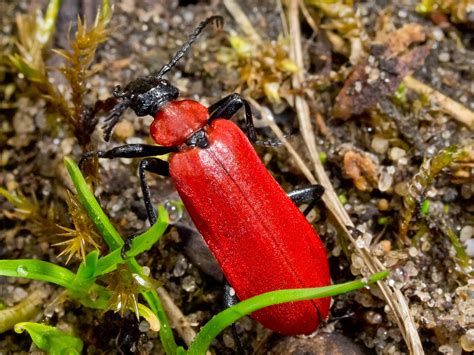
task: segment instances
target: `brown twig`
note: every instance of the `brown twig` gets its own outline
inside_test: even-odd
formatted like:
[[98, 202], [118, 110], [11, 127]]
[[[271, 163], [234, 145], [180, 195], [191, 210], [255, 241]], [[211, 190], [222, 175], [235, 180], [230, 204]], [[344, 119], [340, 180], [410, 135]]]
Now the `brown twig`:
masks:
[[186, 317], [176, 305], [172, 299], [169, 294], [163, 287], [159, 287], [156, 291], [162, 303], [167, 315], [169, 318], [171, 327], [176, 330], [185, 343], [189, 346], [192, 342], [196, 334]]
[[405, 84], [408, 88], [413, 90], [420, 94], [424, 94], [434, 101], [440, 108], [452, 117], [458, 121], [464, 124], [473, 131], [474, 129], [474, 112], [471, 111], [464, 106], [438, 91], [425, 84], [411, 76], [407, 76], [404, 80]]
[[[355, 245], [355, 241], [348, 229], [354, 226], [348, 215], [339, 201], [330, 181], [320, 161], [313, 130], [311, 123], [309, 106], [304, 98], [300, 96], [295, 96], [293, 105], [297, 113], [303, 138], [308, 148], [315, 172], [320, 184], [324, 186], [326, 190], [323, 200], [329, 210], [348, 239]], [[379, 282], [378, 285], [386, 301], [393, 313], [402, 334], [412, 354], [424, 354], [417, 330], [409, 311], [407, 301], [399, 290], [393, 289], [383, 282]], [[304, 68], [299, 19], [299, 1], [291, 0], [288, 5], [292, 60], [301, 68]], [[384, 269], [380, 261], [371, 255], [368, 246], [361, 248], [354, 248], [362, 257], [370, 273], [374, 273]], [[311, 183], [317, 183], [310, 170], [289, 143], [284, 141], [285, 146], [296, 160], [302, 171]], [[224, 3], [230, 12], [236, 19], [237, 24], [241, 24], [245, 15], [241, 10], [237, 18], [234, 11], [238, 5], [232, 0], [225, 0]], [[301, 70], [293, 75], [292, 84], [296, 91], [301, 88], [304, 80], [304, 70]], [[270, 127], [281, 140], [284, 136], [277, 126], [271, 122]], [[261, 111], [263, 117], [269, 114], [265, 109], [249, 98], [250, 102]], [[242, 28], [245, 33], [249, 35], [248, 29]], [[232, 12], [229, 8], [228, 3], [232, 3]]]
[[[354, 250], [360, 254], [364, 262], [370, 273], [374, 273], [383, 270], [384, 268], [380, 261], [371, 255], [370, 251], [367, 246], [359, 248], [355, 245], [355, 241], [348, 229], [354, 226], [350, 218], [340, 202], [319, 158], [319, 153], [315, 143], [315, 139], [314, 132], [311, 126], [310, 114], [308, 105], [304, 98], [297, 96], [295, 99], [295, 107], [299, 121], [303, 137], [309, 151], [316, 175], [319, 181], [325, 188], [325, 193], [323, 197], [323, 201], [338, 223], [340, 228], [355, 247]], [[385, 282], [382, 281], [377, 283], [386, 301], [393, 313], [402, 334], [410, 350], [410, 354], [424, 354], [420, 339], [413, 320], [410, 314], [407, 302], [402, 293], [395, 289], [390, 288]], [[304, 64], [303, 60], [299, 19], [299, 1], [291, 0], [288, 7], [289, 15], [291, 47], [292, 52], [291, 57], [300, 68], [304, 68]], [[303, 82], [304, 78], [304, 69], [293, 75], [293, 85], [294, 89], [298, 90]]]

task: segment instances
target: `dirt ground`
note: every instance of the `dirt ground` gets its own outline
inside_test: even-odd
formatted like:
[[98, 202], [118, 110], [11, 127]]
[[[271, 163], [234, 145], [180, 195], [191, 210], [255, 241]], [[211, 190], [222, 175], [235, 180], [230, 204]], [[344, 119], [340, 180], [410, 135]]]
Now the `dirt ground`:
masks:
[[[392, 272], [385, 285], [388, 295], [376, 286], [334, 297], [329, 317], [313, 336], [286, 337], [273, 333], [246, 316], [235, 325], [248, 354], [316, 354], [329, 353], [364, 354], [440, 353], [457, 354], [474, 352], [474, 202], [474, 3], [470, 1], [340, 1], [308, 0], [295, 7], [288, 1], [183, 1], [113, 0], [113, 12], [104, 41], [98, 44], [80, 98], [74, 97], [60, 69], [65, 61], [50, 48], [69, 49], [81, 14], [90, 25], [101, 2], [93, 0], [63, 0], [52, 41], [42, 51], [51, 84], [63, 93], [68, 106], [82, 102], [76, 126], [64, 119], [59, 106], [41, 85], [20, 73], [8, 57], [19, 52], [16, 16], [47, 8], [47, 0], [1, 2], [0, 39], [0, 188], [37, 206], [33, 215], [21, 212], [0, 193], [0, 259], [38, 259], [66, 265], [61, 247], [53, 245], [64, 240], [57, 225], [74, 228], [66, 202], [71, 183], [62, 160], [68, 155], [78, 162], [85, 150], [106, 149], [125, 143], [153, 143], [148, 133], [152, 117], [137, 118], [129, 109], [108, 143], [102, 139], [103, 111], [88, 117], [96, 101], [110, 98], [115, 86], [160, 70], [201, 20], [216, 13], [224, 16], [223, 30], [207, 30], [188, 54], [166, 77], [181, 90], [181, 96], [210, 104], [231, 93], [240, 92], [252, 105], [260, 139], [290, 143], [296, 155], [284, 145], [274, 147], [256, 146], [256, 151], [285, 192], [310, 184], [311, 172], [327, 188], [325, 197], [308, 216], [326, 246], [333, 283], [346, 282], [384, 268]], [[136, 320], [135, 314], [93, 311], [69, 300], [59, 301], [62, 289], [42, 282], [0, 276], [0, 323], [4, 312], [39, 290], [39, 306], [30, 319], [73, 331], [84, 343], [84, 353], [164, 354], [158, 334]], [[177, 308], [186, 316], [188, 330], [195, 331], [222, 309], [222, 275], [186, 214], [161, 239], [158, 246], [137, 258], [140, 264], [148, 267]], [[149, 228], [137, 173], [138, 161], [118, 159], [100, 161], [94, 194], [123, 237]], [[28, 335], [10, 330], [0, 333], [0, 355], [35, 350]], [[155, 204], [178, 198], [170, 179], [149, 177]], [[232, 355], [236, 347], [230, 328], [225, 330], [212, 344], [211, 353]], [[285, 136], [279, 139], [266, 117], [272, 117]], [[75, 272], [80, 262], [75, 255], [66, 266]], [[351, 223], [362, 233], [349, 236], [345, 226]], [[301, 59], [290, 56], [295, 46], [301, 48]], [[178, 344], [184, 344], [181, 332], [175, 331]]]

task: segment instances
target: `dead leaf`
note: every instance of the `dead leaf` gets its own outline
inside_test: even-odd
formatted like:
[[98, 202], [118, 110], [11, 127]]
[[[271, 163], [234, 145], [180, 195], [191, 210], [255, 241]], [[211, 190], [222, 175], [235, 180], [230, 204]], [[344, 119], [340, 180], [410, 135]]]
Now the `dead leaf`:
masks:
[[405, 76], [422, 65], [430, 50], [430, 45], [424, 45], [409, 49], [412, 44], [424, 41], [426, 37], [424, 30], [419, 24], [407, 24], [400, 29], [390, 34], [380, 35], [371, 47], [370, 55], [356, 67], [343, 86], [336, 99], [332, 115], [337, 118], [348, 119], [353, 115], [357, 115], [375, 106], [380, 99], [391, 95], [399, 86]]

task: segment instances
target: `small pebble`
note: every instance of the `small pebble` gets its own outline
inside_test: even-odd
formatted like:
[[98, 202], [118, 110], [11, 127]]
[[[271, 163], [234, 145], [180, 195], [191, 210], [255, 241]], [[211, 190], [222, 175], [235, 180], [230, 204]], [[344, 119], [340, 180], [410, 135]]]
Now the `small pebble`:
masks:
[[61, 148], [63, 155], [70, 155], [72, 152], [73, 148], [76, 143], [76, 139], [72, 137], [70, 137], [62, 140], [61, 144]]
[[467, 255], [471, 258], [474, 258], [474, 239], [470, 239], [464, 242], [464, 243]]
[[380, 324], [381, 324], [383, 319], [380, 313], [379, 313], [372, 311], [367, 311], [365, 314], [365, 318], [368, 323], [373, 325]]
[[192, 276], [187, 276], [182, 280], [181, 285], [184, 290], [188, 292], [192, 292], [196, 290], [197, 286], [195, 280]]
[[473, 352], [474, 350], [474, 329], [471, 329], [467, 331], [465, 335], [463, 335], [460, 339], [460, 344], [464, 351], [469, 352]]
[[135, 135], [135, 131], [133, 125], [130, 121], [125, 120], [118, 123], [115, 128], [114, 133], [115, 136], [118, 140], [123, 141]]
[[390, 150], [389, 155], [390, 159], [395, 162], [399, 161], [401, 158], [405, 157], [406, 153], [403, 149], [396, 147], [395, 147]]
[[388, 140], [379, 136], [375, 136], [372, 140], [371, 145], [371, 147], [376, 153], [381, 154], [385, 154], [388, 149], [389, 145], [389, 144]]
[[416, 247], [410, 247], [408, 250], [408, 254], [412, 257], [416, 257], [418, 255], [418, 251]]
[[401, 10], [399, 11], [398, 12], [398, 16], [401, 18], [406, 18], [408, 14], [406, 10]]
[[25, 114], [25, 112], [19, 111], [18, 113], [14, 115], [13, 120], [13, 126], [15, 130], [18, 135], [29, 133], [33, 133], [35, 131], [36, 127], [33, 118]]
[[465, 242], [474, 237], [474, 230], [473, 226], [468, 226], [470, 225], [466, 226], [465, 226], [461, 229], [459, 237], [460, 237], [461, 242]]
[[150, 324], [145, 320], [144, 320], [140, 322], [139, 327], [139, 331], [144, 333], [148, 331], [150, 328]]
[[432, 34], [433, 38], [437, 41], [439, 41], [443, 40], [445, 36], [444, 37], [444, 32], [439, 28], [435, 28], [434, 30], [433, 28]]
[[377, 209], [378, 207], [379, 211], [387, 211], [389, 208], [389, 201], [387, 199], [383, 198], [382, 198], [378, 201], [377, 205]]
[[177, 261], [174, 267], [172, 272], [173, 276], [178, 277], [180, 277], [184, 275], [186, 270], [188, 266], [188, 264], [186, 260], [183, 256], [180, 256]]
[[408, 188], [406, 183], [405, 182], [401, 182], [396, 184], [394, 189], [396, 194], [397, 194], [400, 196], [406, 196], [408, 193]]
[[450, 54], [446, 52], [443, 52], [439, 54], [438, 58], [440, 62], [449, 62], [450, 60]]
[[392, 187], [394, 180], [393, 174], [391, 174], [388, 170], [382, 169], [380, 174], [379, 177], [378, 185], [377, 186], [379, 190], [383, 192], [387, 191]]
[[452, 346], [448, 345], [443, 345], [438, 348], [438, 349], [440, 353], [445, 354], [453, 354], [453, 350]]

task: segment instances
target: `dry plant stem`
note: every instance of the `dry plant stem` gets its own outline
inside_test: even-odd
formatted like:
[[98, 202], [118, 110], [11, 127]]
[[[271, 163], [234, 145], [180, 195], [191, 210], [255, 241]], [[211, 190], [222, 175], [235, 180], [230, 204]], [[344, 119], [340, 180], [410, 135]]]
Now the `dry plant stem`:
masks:
[[195, 331], [192, 329], [186, 317], [176, 305], [173, 301], [169, 294], [163, 287], [158, 287], [156, 291], [162, 303], [170, 322], [172, 328], [176, 330], [187, 346], [191, 344], [193, 340], [196, 335]]
[[319, 29], [316, 23], [313, 18], [312, 18], [306, 5], [303, 0], [303, 2], [299, 2], [301, 12], [303, 15], [307, 23], [315, 34], [319, 34]]
[[[309, 107], [304, 98], [296, 96], [294, 102], [303, 137], [310, 153], [316, 175], [319, 181], [326, 189], [323, 198], [324, 203], [330, 211], [349, 240], [355, 247], [355, 242], [350, 232], [348, 231], [347, 226], [354, 226], [345, 210], [340, 203], [329, 179], [320, 161], [313, 130], [311, 126]], [[387, 303], [392, 311], [396, 321], [407, 344], [411, 354], [422, 354], [424, 353], [416, 327], [410, 314], [407, 302], [403, 295], [400, 291], [389, 288], [385, 282], [378, 282], [377, 284], [382, 292]], [[290, 30], [291, 48], [291, 57], [299, 68], [304, 68], [299, 19], [299, 0], [290, 0], [288, 5]], [[378, 259], [372, 256], [367, 246], [361, 248], [354, 247], [354, 250], [359, 252], [370, 272], [373, 273], [385, 269]], [[292, 83], [295, 89], [300, 88], [304, 78], [304, 69], [294, 75]]]
[[[319, 182], [326, 190], [322, 199], [346, 236], [351, 242], [355, 246], [355, 241], [347, 228], [354, 226], [348, 215], [340, 203], [329, 179], [319, 159], [319, 153], [316, 146], [314, 134], [311, 124], [309, 108], [304, 98], [296, 96], [294, 106], [298, 116], [303, 137], [310, 153]], [[398, 290], [392, 290], [383, 282], [377, 282], [386, 301], [393, 313], [394, 317], [407, 344], [411, 354], [424, 354], [420, 339], [415, 325], [409, 311], [408, 305], [402, 293]], [[289, 0], [287, 4], [289, 9], [289, 19], [292, 59], [300, 68], [304, 68], [301, 43], [301, 37], [299, 21], [299, 0]], [[359, 252], [371, 274], [384, 269], [380, 261], [371, 255], [368, 247], [360, 248], [353, 248]], [[239, 25], [250, 22], [234, 0], [225, 0], [224, 3], [230, 13]], [[300, 167], [310, 183], [317, 183], [316, 179], [290, 144], [284, 140], [285, 145]], [[300, 88], [304, 78], [304, 71], [302, 70], [294, 75], [292, 85], [296, 88]], [[276, 125], [271, 122], [270, 126], [277, 136], [283, 140], [283, 134]], [[262, 112], [262, 117], [267, 117], [269, 113], [254, 101], [250, 99], [251, 103]], [[255, 31], [250, 29], [247, 24], [240, 29], [247, 35], [251, 36], [255, 35]]]
[[474, 113], [461, 104], [446, 96], [440, 92], [423, 83], [411, 76], [407, 76], [404, 80], [405, 84], [408, 88], [413, 90], [420, 94], [424, 94], [437, 103], [441, 109], [458, 121], [466, 125], [472, 130], [474, 130]]
[[257, 32], [255, 31], [254, 27], [251, 23], [248, 18], [237, 3], [236, 1], [232, 0], [223, 0], [223, 5], [227, 8], [228, 12], [232, 15], [237, 23], [246, 35], [250, 37], [251, 41], [255, 43], [260, 43], [261, 39]]

